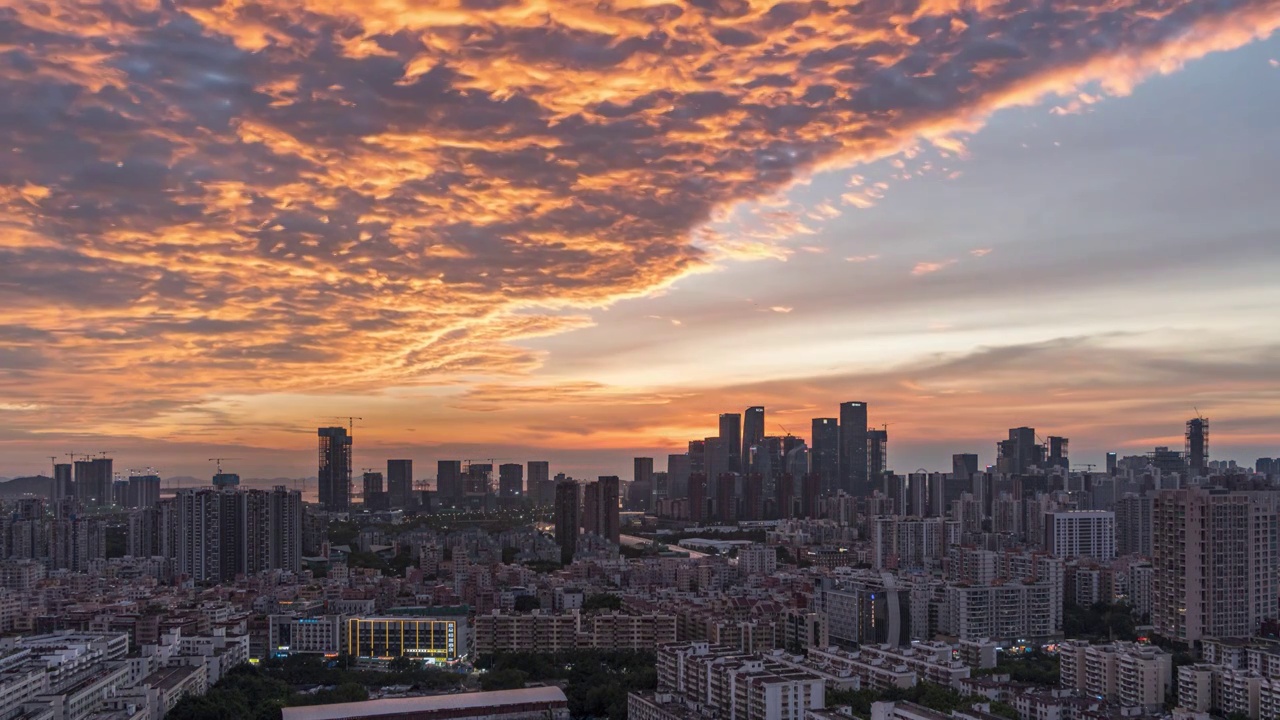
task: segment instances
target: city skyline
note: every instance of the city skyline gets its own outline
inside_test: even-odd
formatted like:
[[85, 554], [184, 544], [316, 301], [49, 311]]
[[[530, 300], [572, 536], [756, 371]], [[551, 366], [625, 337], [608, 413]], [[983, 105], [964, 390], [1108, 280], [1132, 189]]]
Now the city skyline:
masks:
[[856, 397], [874, 408], [869, 432], [889, 422], [889, 468], [946, 470], [954, 453], [976, 453], [987, 466], [1007, 428], [1025, 425], [1071, 439], [1073, 462], [1181, 445], [1184, 420], [1200, 412], [1214, 420], [1213, 459], [1280, 456], [1280, 395], [1275, 382], [1280, 259], [1271, 170], [1279, 159], [1280, 9], [1273, 2], [1055, 3], [1033, 22], [1006, 6], [904, 5], [853, 13], [837, 4], [760, 3], [665, 13], [565, 2], [542, 12], [472, 9], [421, 15], [389, 3], [367, 7], [257, 0], [237, 6], [15, 6], [10, 19], [13, 66], [0, 71], [16, 102], [0, 122], [6, 161], [0, 175], [0, 476], [50, 473], [49, 456], [109, 450], [118, 470], [152, 464], [170, 475], [211, 476], [210, 457], [240, 457], [228, 469], [248, 477], [313, 477], [316, 429], [353, 414], [356, 467], [412, 458], [422, 477], [437, 459], [499, 456], [543, 460], [574, 476], [629, 475], [633, 456], [663, 457], [715, 432], [717, 414], [766, 407], [766, 434], [808, 435], [813, 418], [838, 416], [840, 402]]

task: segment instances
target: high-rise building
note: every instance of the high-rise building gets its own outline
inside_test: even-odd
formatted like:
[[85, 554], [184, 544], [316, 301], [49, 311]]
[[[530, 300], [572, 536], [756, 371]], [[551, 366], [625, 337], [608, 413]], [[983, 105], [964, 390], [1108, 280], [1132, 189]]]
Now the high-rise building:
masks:
[[75, 497], [75, 486], [72, 471], [73, 466], [68, 463], [64, 464], [55, 464], [51, 496], [51, 500], [55, 503], [66, 498]]
[[362, 497], [367, 504], [370, 495], [384, 492], [384, 478], [383, 473], [374, 471], [364, 471], [362, 478]]
[[1032, 467], [1044, 467], [1045, 447], [1036, 443], [1035, 429], [1027, 427], [1009, 429], [1008, 439], [997, 443], [997, 472], [1009, 475], [1014, 474], [1025, 474]]
[[758, 473], [752, 473], [743, 476], [743, 494], [741, 519], [750, 521], [765, 520], [763, 496], [764, 486], [763, 477]]
[[390, 505], [392, 509], [410, 509], [413, 490], [413, 472], [411, 459], [393, 459], [387, 461], [387, 482]]
[[717, 478], [721, 473], [731, 472], [732, 458], [730, 450], [734, 445], [720, 437], [708, 437], [702, 442], [705, 450], [705, 465], [707, 478]]
[[822, 485], [823, 492], [834, 492], [840, 481], [840, 420], [833, 418], [813, 418], [813, 444], [809, 449], [809, 463], [813, 471], [818, 474], [819, 481]]
[[[724, 471], [729, 472], [741, 472], [742, 422], [742, 416], [737, 413], [721, 413], [719, 417], [719, 438], [723, 446], [722, 452], [727, 461], [727, 466]], [[717, 477], [717, 475], [709, 473], [709, 477]]]
[[707, 477], [701, 473], [692, 473], [689, 478], [688, 489], [689, 508], [688, 513], [689, 519], [694, 522], [701, 522], [707, 519]]
[[868, 456], [868, 408], [866, 402], [850, 401], [840, 404], [840, 444], [839, 471], [841, 478], [838, 488], [852, 495], [862, 496], [869, 495], [873, 486], [870, 482]]
[[819, 501], [821, 496], [820, 478], [812, 473], [806, 473], [802, 478], [801, 498], [802, 504], [802, 517], [809, 518], [816, 518], [820, 517]]
[[1277, 470], [1280, 466], [1275, 459], [1269, 458], [1258, 458], [1255, 463], [1255, 472], [1260, 475], [1269, 476], [1276, 474]]
[[527, 472], [527, 492], [532, 498], [535, 505], [541, 507], [550, 507], [554, 505], [555, 497], [555, 485], [550, 476], [548, 461], [529, 461], [526, 466]]
[[601, 523], [600, 518], [601, 505], [600, 494], [600, 486], [598, 482], [591, 482], [582, 487], [582, 513], [581, 518], [582, 530], [584, 534], [600, 534]]
[[654, 459], [650, 457], [638, 457], [633, 459], [633, 476], [632, 483], [636, 491], [634, 495], [639, 503], [638, 507], [635, 502], [631, 509], [639, 511], [647, 512], [653, 509], [657, 491], [654, 481]]
[[1191, 476], [1199, 476], [1207, 474], [1207, 466], [1209, 454], [1209, 420], [1203, 417], [1191, 418], [1186, 422], [1185, 445], [1185, 456]]
[[716, 520], [727, 524], [736, 521], [738, 517], [737, 506], [736, 484], [738, 476], [733, 473], [723, 473], [715, 479], [715, 502]]
[[705, 441], [701, 440], [693, 440], [688, 442], [688, 452], [690, 467], [690, 474], [697, 473], [705, 474], [707, 470], [706, 461], [706, 452]]
[[176, 555], [178, 572], [199, 584], [231, 582], [239, 574], [251, 575], [271, 569], [300, 570], [302, 539], [302, 508], [301, 493], [277, 486], [273, 491], [245, 490], [186, 489], [177, 491], [175, 505], [177, 532]]
[[1273, 492], [1233, 492], [1218, 488], [1192, 488], [1161, 490], [1152, 500], [1152, 561], [1157, 579], [1153, 599], [1152, 619], [1156, 634], [1185, 643], [1194, 643], [1206, 637], [1239, 638], [1255, 635], [1262, 620], [1276, 616], [1277, 590], [1277, 495]]
[[1088, 558], [1101, 562], [1108, 562], [1116, 557], [1115, 513], [1108, 511], [1078, 510], [1046, 513], [1045, 522], [1045, 548], [1052, 556], [1064, 558]]
[[1046, 468], [1060, 468], [1065, 471], [1070, 471], [1068, 444], [1068, 438], [1057, 436], [1048, 436], [1048, 455], [1046, 459]]
[[765, 436], [765, 408], [761, 406], [754, 406], [747, 409], [743, 415], [742, 436], [742, 442], [740, 456], [740, 466], [736, 471], [745, 473], [748, 469], [747, 464], [751, 456], [751, 449], [760, 443]]
[[879, 482], [888, 470], [887, 453], [888, 438], [887, 429], [869, 430], [867, 434], [868, 479], [873, 485]]
[[460, 501], [464, 494], [464, 486], [461, 461], [455, 460], [438, 460], [437, 465], [437, 482], [436, 486], [439, 499], [447, 504]]
[[350, 501], [352, 470], [352, 438], [346, 428], [338, 427], [318, 428], [319, 446], [318, 491], [320, 504], [323, 510], [333, 512], [347, 512], [350, 508]]
[[132, 509], [152, 507], [158, 503], [160, 498], [161, 478], [157, 475], [149, 474], [147, 475], [136, 475], [128, 477], [125, 502], [125, 506]]
[[1117, 554], [1122, 556], [1134, 554], [1149, 558], [1152, 553], [1152, 497], [1130, 493], [1115, 502]]
[[524, 467], [517, 463], [506, 463], [499, 466], [499, 496], [507, 498], [522, 497], [524, 493]]
[[555, 522], [555, 538], [561, 549], [562, 563], [566, 565], [572, 563], [576, 548], [576, 544], [579, 528], [580, 507], [581, 501], [578, 483], [565, 479], [556, 484], [554, 512]]
[[1107, 474], [1114, 476], [1116, 475], [1118, 467], [1118, 454], [1114, 452], [1108, 452], [1106, 455], [1106, 468]]
[[685, 454], [669, 454], [667, 467], [668, 483], [668, 496], [674, 498], [689, 498], [689, 480], [692, 472], [689, 454]]
[[600, 522], [598, 534], [602, 537], [616, 543], [620, 541], [620, 479], [616, 476], [599, 476], [597, 483], [600, 487], [599, 494], [600, 509], [599, 514]]
[[74, 461], [74, 484], [77, 497], [82, 507], [94, 507], [110, 505], [113, 479], [113, 460], [109, 458], [93, 458]]
[[794, 504], [795, 493], [794, 482], [795, 475], [788, 472], [781, 476], [775, 486], [775, 499], [777, 519], [789, 519], [796, 516]]
[[978, 455], [969, 453], [953, 454], [953, 464], [952, 475], [958, 480], [968, 481], [972, 476], [978, 472]]

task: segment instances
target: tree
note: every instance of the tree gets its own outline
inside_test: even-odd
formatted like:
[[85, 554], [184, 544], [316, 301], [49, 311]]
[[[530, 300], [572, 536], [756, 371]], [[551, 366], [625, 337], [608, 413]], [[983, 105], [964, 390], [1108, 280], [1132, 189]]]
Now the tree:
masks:
[[527, 682], [529, 677], [528, 673], [514, 668], [502, 668], [504, 669], [490, 671], [481, 676], [480, 680], [481, 690], [488, 691], [523, 688]]

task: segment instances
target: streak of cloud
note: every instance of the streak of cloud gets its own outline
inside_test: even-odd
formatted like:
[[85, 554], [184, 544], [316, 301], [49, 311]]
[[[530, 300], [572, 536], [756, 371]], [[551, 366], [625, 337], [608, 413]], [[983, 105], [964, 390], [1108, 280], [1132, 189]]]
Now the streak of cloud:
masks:
[[[1144, 78], [1272, 33], [1280, 22], [1280, 0], [1056, 2], [1028, 12], [1021, 3], [841, 2], [595, 3], [584, 0], [483, 2], [216, 0], [191, 4], [70, 0], [55, 3], [18, 2], [0, 12], [0, 75], [8, 92], [0, 126], [0, 298], [7, 310], [0, 337], [0, 391], [13, 403], [45, 406], [47, 426], [152, 418], [196, 407], [217, 393], [366, 392], [392, 386], [448, 386], [474, 379], [526, 377], [543, 362], [524, 342], [589, 326], [591, 310], [654, 293], [719, 262], [788, 258], [795, 237], [841, 212], [831, 205], [773, 215], [759, 235], [703, 235], [700, 230], [727, 207], [776, 194], [817, 170], [887, 158], [926, 141], [956, 156], [991, 112], [1053, 96], [1124, 94]], [[841, 201], [869, 208], [885, 188], [861, 185]], [[947, 263], [920, 263], [913, 274], [936, 272]]]

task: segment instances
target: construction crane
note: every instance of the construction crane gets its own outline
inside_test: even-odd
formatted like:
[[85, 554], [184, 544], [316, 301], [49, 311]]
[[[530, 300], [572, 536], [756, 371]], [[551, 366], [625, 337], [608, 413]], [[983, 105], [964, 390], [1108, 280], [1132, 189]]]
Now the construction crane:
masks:
[[210, 458], [206, 461], [215, 462], [216, 469], [216, 473], [220, 475], [222, 474], [221, 462], [225, 460], [238, 460], [242, 458], [228, 457], [219, 457], [217, 458]]
[[348, 420], [348, 427], [349, 435], [353, 435], [354, 425], [354, 421], [363, 421], [363, 417], [351, 416], [330, 416], [325, 419], [336, 419], [340, 420], [344, 419]]
[[1093, 463], [1079, 463], [1074, 466], [1078, 469], [1082, 467], [1086, 469], [1086, 472], [1092, 472], [1097, 465]]
[[776, 426], [780, 428], [784, 433], [786, 437], [793, 437], [792, 433], [784, 426], [780, 423], [776, 423]]

